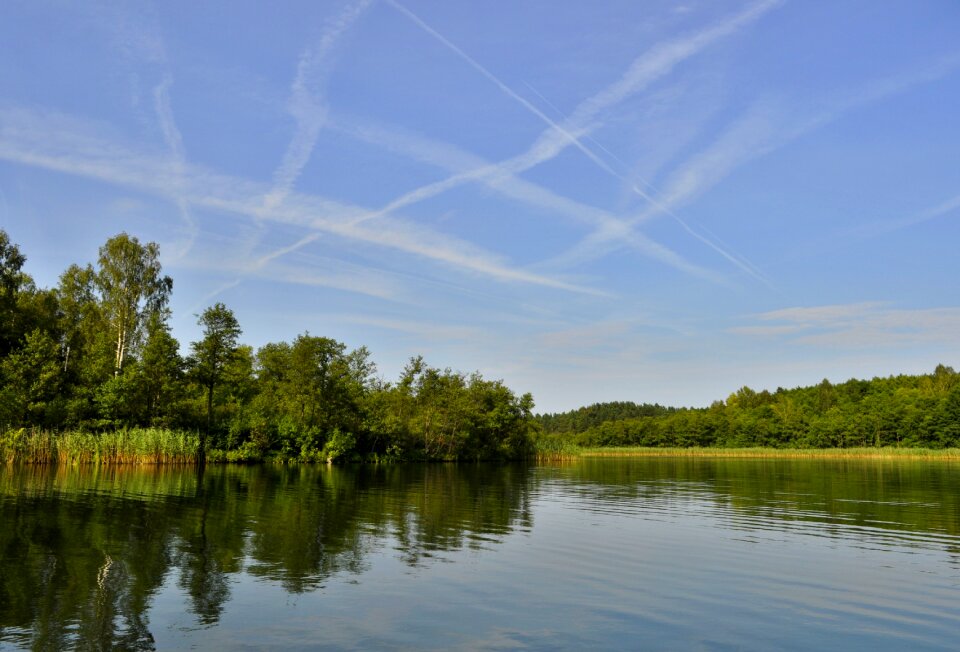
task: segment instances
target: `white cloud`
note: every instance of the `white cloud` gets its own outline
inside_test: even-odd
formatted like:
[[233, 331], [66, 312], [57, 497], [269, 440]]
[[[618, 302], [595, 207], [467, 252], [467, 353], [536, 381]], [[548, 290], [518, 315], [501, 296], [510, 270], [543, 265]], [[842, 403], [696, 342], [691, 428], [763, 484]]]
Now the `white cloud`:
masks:
[[358, 325], [369, 326], [416, 336], [421, 339], [456, 341], [469, 341], [474, 342], [485, 335], [484, 330], [473, 326], [453, 325], [388, 317], [353, 314], [327, 314], [323, 316], [326, 321], [341, 322]]
[[762, 313], [753, 317], [762, 324], [744, 326], [731, 329], [732, 333], [746, 336], [783, 338], [802, 345], [848, 349], [864, 349], [893, 348], [911, 345], [960, 345], [960, 307], [948, 307], [921, 309], [895, 309], [882, 302], [863, 302], [859, 303], [789, 308]]
[[[247, 280], [268, 281], [288, 284], [330, 288], [363, 295], [395, 303], [414, 304], [405, 278], [395, 272], [319, 255], [310, 255], [301, 251], [293, 262], [285, 263], [276, 262], [293, 245], [258, 256], [245, 255], [242, 251], [233, 252], [231, 247], [218, 246], [215, 251], [199, 251], [195, 254], [174, 264], [177, 269], [203, 272], [215, 276], [236, 276], [205, 296], [200, 302], [205, 302]], [[316, 239], [317, 234], [309, 234], [305, 237]], [[294, 245], [303, 245], [302, 239]]]
[[[527, 100], [518, 94], [496, 76], [465, 52], [396, 0], [384, 0], [390, 5], [411, 20], [427, 33], [453, 52], [495, 85], [505, 94], [548, 125], [554, 131], [562, 137], [564, 143], [574, 145], [598, 165], [612, 172], [607, 164], [582, 143], [577, 133], [556, 122]], [[535, 143], [534, 149], [540, 149]]]
[[747, 326], [731, 328], [729, 332], [740, 335], [767, 337], [781, 335], [792, 334], [803, 330], [803, 326], [795, 325], [776, 325], [774, 326]]
[[263, 184], [218, 174], [194, 165], [186, 165], [184, 175], [171, 169], [162, 158], [146, 153], [136, 152], [100, 137], [85, 123], [59, 114], [33, 109], [0, 109], [0, 158], [64, 173], [92, 178], [172, 198], [184, 197], [190, 205], [294, 225], [335, 235], [352, 241], [394, 250], [446, 265], [463, 273], [470, 273], [504, 282], [519, 282], [579, 293], [607, 296], [605, 292], [511, 266], [499, 257], [464, 241], [441, 234], [426, 227], [394, 219], [380, 218], [365, 225], [355, 224], [355, 218], [370, 211], [360, 207], [305, 194], [292, 194], [283, 205], [271, 208], [262, 204]]
[[757, 318], [763, 321], [787, 321], [807, 325], [833, 325], [853, 319], [859, 319], [867, 315], [873, 314], [884, 306], [884, 302], [861, 302], [849, 304], [840, 304], [806, 307], [795, 307], [760, 313]]
[[876, 236], [906, 228], [942, 217], [951, 215], [960, 212], [960, 194], [932, 207], [918, 212], [908, 217], [900, 219], [876, 221], [850, 231], [850, 233], [863, 237], [869, 237]]
[[[736, 33], [780, 4], [780, 0], [765, 0], [750, 6], [744, 11], [698, 32], [660, 43], [635, 59], [619, 79], [588, 99], [580, 103], [564, 123], [568, 130], [575, 131], [586, 128], [591, 124], [605, 111], [619, 104], [629, 97], [647, 88], [655, 81], [669, 74], [677, 65], [701, 52], [718, 41]], [[545, 131], [531, 149], [541, 149], [550, 153], [556, 145], [544, 145], [557, 139], [556, 131]]]
[[[88, 12], [97, 29], [104, 30], [107, 40], [118, 55], [117, 60], [131, 82], [130, 101], [135, 112], [143, 110], [141, 104], [143, 87], [148, 85], [141, 83], [141, 75], [158, 76], [160, 81], [152, 85], [152, 104], [154, 116], [169, 153], [171, 167], [175, 176], [182, 177], [186, 162], [186, 155], [181, 133], [176, 124], [170, 94], [173, 78], [169, 71], [167, 50], [155, 8], [151, 4], [129, 2], [117, 4], [86, 3], [81, 11]], [[170, 198], [176, 206], [184, 226], [185, 238], [167, 250], [174, 259], [185, 256], [193, 245], [198, 233], [198, 226], [187, 202], [180, 193]]]

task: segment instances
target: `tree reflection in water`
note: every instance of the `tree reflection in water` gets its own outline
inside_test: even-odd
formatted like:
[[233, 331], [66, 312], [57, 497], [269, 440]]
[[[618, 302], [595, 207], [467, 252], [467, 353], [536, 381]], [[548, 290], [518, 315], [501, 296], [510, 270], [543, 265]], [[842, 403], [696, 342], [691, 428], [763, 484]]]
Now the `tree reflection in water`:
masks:
[[960, 532], [960, 477], [954, 464], [942, 463], [829, 460], [762, 460], [655, 458], [584, 460], [546, 466], [449, 464], [341, 467], [209, 467], [205, 472], [177, 467], [5, 467], [0, 474], [0, 642], [46, 650], [79, 647], [153, 649], [148, 612], [160, 590], [179, 592], [201, 628], [218, 624], [230, 599], [232, 582], [244, 575], [280, 585], [288, 595], [316, 591], [334, 576], [365, 573], [375, 553], [387, 551], [415, 570], [427, 568], [446, 552], [484, 548], [503, 541], [513, 532], [532, 529], [534, 505], [545, 495], [581, 520], [583, 512], [615, 510], [625, 518], [704, 509], [731, 530], [789, 530], [807, 536], [855, 539], [856, 546], [935, 546], [957, 557]]
[[394, 538], [405, 562], [416, 566], [433, 552], [472, 546], [476, 536], [496, 539], [531, 523], [526, 487], [530, 473], [524, 466], [439, 464], [367, 467], [212, 467], [203, 472], [175, 467], [26, 467], [4, 470], [0, 478], [0, 545], [3, 555], [0, 583], [0, 641], [42, 649], [65, 649], [82, 644], [101, 648], [152, 649], [154, 644], [146, 614], [152, 598], [172, 575], [201, 626], [216, 625], [230, 597], [230, 576], [241, 572], [278, 582], [290, 593], [313, 591], [334, 573], [363, 573], [366, 554]]

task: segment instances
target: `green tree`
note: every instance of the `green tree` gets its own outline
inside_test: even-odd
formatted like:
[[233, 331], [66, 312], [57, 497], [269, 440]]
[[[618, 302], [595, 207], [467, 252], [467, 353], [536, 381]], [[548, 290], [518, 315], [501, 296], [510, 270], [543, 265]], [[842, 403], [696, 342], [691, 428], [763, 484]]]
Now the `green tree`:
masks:
[[2, 359], [0, 363], [0, 377], [3, 383], [0, 392], [0, 416], [3, 420], [3, 425], [57, 425], [45, 423], [45, 416], [49, 407], [55, 400], [61, 388], [62, 375], [56, 342], [46, 333], [37, 329], [26, 335], [23, 347]]
[[[220, 382], [227, 366], [235, 355], [238, 348], [238, 340], [242, 331], [233, 312], [222, 303], [218, 302], [201, 313], [198, 318], [198, 324], [203, 327], [203, 338], [199, 341], [191, 343], [191, 356], [190, 365], [197, 382], [205, 389], [207, 410], [206, 435], [210, 434], [213, 424], [214, 391]], [[201, 451], [206, 447], [206, 437], [201, 437]]]
[[170, 331], [169, 325], [163, 315], [159, 312], [152, 315], [147, 325], [147, 336], [137, 368], [137, 374], [142, 396], [143, 417], [145, 422], [154, 425], [170, 425], [174, 410], [178, 405], [183, 392], [184, 362], [179, 352], [179, 344]]
[[955, 384], [941, 401], [934, 415], [936, 427], [939, 436], [936, 445], [944, 447], [960, 445], [960, 384]]
[[93, 395], [93, 401], [96, 406], [99, 417], [93, 424], [97, 427], [121, 428], [125, 425], [132, 425], [138, 421], [138, 410], [140, 406], [138, 376], [130, 365], [118, 375], [110, 377], [96, 388]]
[[466, 375], [446, 369], [442, 370], [430, 367], [419, 357], [411, 359], [396, 385], [381, 392], [384, 396], [375, 402], [374, 418], [377, 426], [385, 429], [388, 450], [407, 458], [446, 459], [490, 459], [522, 456], [529, 454], [535, 425], [532, 415], [533, 401], [529, 393], [518, 398], [501, 381], [486, 381], [478, 374]]
[[65, 425], [76, 426], [96, 419], [95, 389], [113, 376], [113, 357], [111, 337], [96, 294], [95, 279], [96, 273], [91, 265], [81, 266], [73, 264], [61, 275], [55, 292], [58, 306], [58, 331], [66, 389], [67, 409]]
[[83, 267], [73, 264], [61, 274], [56, 292], [60, 313], [60, 328], [63, 340], [61, 345], [64, 353], [64, 368], [68, 371], [91, 345], [93, 333], [100, 329], [100, 314], [95, 292], [94, 281], [95, 273], [91, 265]]
[[361, 440], [366, 421], [364, 413], [365, 397], [375, 369], [364, 346], [348, 353], [344, 344], [332, 339], [302, 334], [291, 343], [270, 343], [261, 348], [257, 356], [259, 395], [256, 401], [257, 431], [269, 433], [268, 439], [278, 438], [285, 452], [307, 456], [320, 451], [332, 435], [337, 434], [336, 450], [340, 456], [350, 453]]
[[228, 449], [235, 449], [249, 438], [251, 416], [249, 406], [256, 394], [257, 388], [254, 369], [255, 359], [252, 347], [248, 345], [240, 345], [225, 367], [218, 392], [221, 402], [227, 404], [227, 440], [221, 443]]
[[164, 308], [168, 302], [172, 287], [171, 277], [161, 275], [158, 244], [152, 242], [142, 246], [137, 238], [122, 233], [107, 241], [99, 250], [99, 268], [94, 281], [99, 292], [104, 316], [109, 324], [114, 342], [114, 376], [119, 375], [130, 349], [137, 344], [148, 316]]
[[0, 229], [0, 357], [5, 356], [15, 347], [20, 335], [17, 326], [18, 317], [17, 304], [18, 295], [22, 286], [27, 279], [21, 270], [26, 259], [15, 244], [11, 242], [6, 232]]

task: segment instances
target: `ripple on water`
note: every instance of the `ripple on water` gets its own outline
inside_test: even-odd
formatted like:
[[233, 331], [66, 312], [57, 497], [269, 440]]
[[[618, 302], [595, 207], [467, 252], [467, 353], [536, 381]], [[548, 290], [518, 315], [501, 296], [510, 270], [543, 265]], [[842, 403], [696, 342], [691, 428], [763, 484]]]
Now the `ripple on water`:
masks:
[[145, 627], [160, 648], [295, 647], [439, 649], [512, 647], [634, 649], [952, 649], [960, 627], [960, 479], [945, 466], [862, 462], [630, 459], [525, 467], [450, 465], [343, 468], [211, 468], [202, 476], [184, 471], [0, 474], [0, 547], [3, 551], [0, 602], [0, 645], [58, 647], [40, 642], [41, 632], [70, 648], [87, 636], [92, 647], [130, 647], [131, 636]]

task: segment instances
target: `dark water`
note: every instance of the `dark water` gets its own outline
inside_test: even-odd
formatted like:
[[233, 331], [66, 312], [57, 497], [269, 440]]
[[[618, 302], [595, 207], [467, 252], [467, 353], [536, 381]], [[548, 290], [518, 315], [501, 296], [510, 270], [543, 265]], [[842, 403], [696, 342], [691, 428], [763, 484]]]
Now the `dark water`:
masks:
[[347, 468], [210, 468], [200, 477], [193, 468], [0, 469], [0, 648], [240, 649], [285, 648], [410, 649], [845, 649], [957, 649], [960, 644], [960, 467], [951, 463], [660, 459], [611, 459], [538, 466], [439, 465]]

